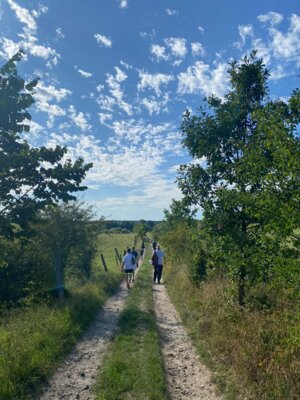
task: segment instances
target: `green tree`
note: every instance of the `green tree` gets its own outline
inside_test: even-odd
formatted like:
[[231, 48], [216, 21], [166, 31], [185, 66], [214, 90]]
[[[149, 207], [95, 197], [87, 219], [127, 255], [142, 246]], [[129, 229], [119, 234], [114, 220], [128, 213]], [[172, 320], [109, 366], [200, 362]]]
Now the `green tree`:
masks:
[[135, 224], [133, 227], [133, 231], [136, 235], [136, 236], [142, 240], [143, 240], [146, 234], [149, 229], [148, 225], [142, 220], [140, 222]]
[[27, 122], [32, 119], [28, 109], [34, 102], [33, 93], [38, 80], [36, 79], [27, 84], [17, 73], [16, 62], [20, 61], [24, 53], [20, 51], [0, 68], [0, 234], [7, 236], [12, 235], [14, 223], [25, 229], [28, 222], [32, 219], [38, 210], [43, 209], [46, 205], [62, 201], [66, 202], [75, 199], [74, 193], [85, 190], [86, 186], [80, 186], [87, 172], [92, 166], [91, 162], [85, 165], [83, 159], [79, 158], [74, 162], [68, 159], [62, 162], [67, 151], [66, 147], [57, 146], [53, 149], [44, 147], [35, 148], [29, 145], [22, 137], [22, 132], [30, 132], [30, 127]]
[[[245, 57], [242, 63], [231, 62], [229, 71], [231, 90], [221, 99], [213, 96], [205, 99], [206, 107], [199, 108], [200, 114], [196, 116], [186, 115], [182, 124], [183, 144], [194, 158], [205, 158], [205, 165], [195, 164], [182, 166], [178, 181], [187, 201], [191, 204], [198, 204], [203, 210], [204, 222], [212, 238], [226, 255], [227, 265], [237, 280], [239, 305], [244, 304], [246, 282], [265, 275], [275, 261], [270, 255], [272, 251], [281, 248], [299, 224], [299, 169], [300, 153], [297, 129], [300, 119], [299, 90], [294, 91], [288, 102], [269, 100], [267, 82], [269, 73], [262, 60], [256, 58], [256, 53], [252, 52], [250, 57]], [[265, 264], [262, 261], [265, 257], [269, 258]], [[261, 262], [257, 263], [259, 255]]]
[[46, 252], [51, 257], [55, 274], [56, 284], [56, 290], [60, 299], [64, 297], [65, 282], [64, 275], [68, 263], [72, 262], [72, 267], [79, 267], [87, 278], [90, 274], [90, 265], [95, 249], [94, 247], [97, 230], [91, 222], [92, 214], [91, 209], [85, 207], [79, 202], [72, 202], [65, 204], [50, 206], [40, 213], [39, 222], [33, 226], [37, 235], [40, 251]]

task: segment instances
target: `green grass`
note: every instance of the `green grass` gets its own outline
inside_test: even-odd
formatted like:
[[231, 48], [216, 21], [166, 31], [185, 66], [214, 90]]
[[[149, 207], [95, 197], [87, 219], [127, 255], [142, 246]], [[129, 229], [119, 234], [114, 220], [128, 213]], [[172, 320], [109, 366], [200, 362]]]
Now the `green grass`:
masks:
[[135, 234], [133, 233], [126, 234], [122, 233], [103, 233], [98, 236], [97, 253], [92, 265], [95, 275], [102, 274], [104, 270], [101, 262], [100, 255], [102, 253], [104, 257], [109, 272], [114, 273], [116, 270], [118, 274], [120, 270], [120, 266], [116, 260], [116, 254], [115, 249], [116, 247], [122, 259], [123, 257], [123, 251], [127, 249], [127, 247], [132, 247], [134, 244], [134, 240]]
[[136, 285], [130, 291], [125, 308], [121, 314], [118, 326], [118, 331], [112, 343], [111, 350], [104, 363], [96, 386], [97, 400], [121, 400], [125, 399], [138, 400], [167, 400], [162, 357], [160, 351], [160, 346], [158, 333], [154, 315], [154, 308], [149, 267], [146, 260], [145, 260], [138, 274]]
[[7, 311], [2, 310], [2, 320], [0, 326], [0, 399], [13, 400], [33, 399], [33, 395], [39, 388], [42, 382], [51, 375], [62, 359], [71, 349], [88, 326], [107, 297], [113, 293], [122, 278], [120, 267], [113, 258], [114, 248], [133, 244], [134, 234], [123, 235], [99, 235], [98, 251], [102, 252], [108, 263], [108, 273], [104, 272], [97, 255], [93, 264], [96, 277], [93, 281], [78, 288], [70, 289], [70, 295], [62, 306], [53, 302], [43, 303], [26, 308]]

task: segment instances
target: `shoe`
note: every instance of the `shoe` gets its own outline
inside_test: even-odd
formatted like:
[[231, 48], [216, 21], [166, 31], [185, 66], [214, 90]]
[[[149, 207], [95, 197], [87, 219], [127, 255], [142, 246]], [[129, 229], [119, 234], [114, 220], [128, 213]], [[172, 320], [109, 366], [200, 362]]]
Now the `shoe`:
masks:
[[161, 284], [161, 282], [159, 281], [156, 283]]
[[128, 284], [127, 283], [127, 288], [130, 289], [130, 285]]

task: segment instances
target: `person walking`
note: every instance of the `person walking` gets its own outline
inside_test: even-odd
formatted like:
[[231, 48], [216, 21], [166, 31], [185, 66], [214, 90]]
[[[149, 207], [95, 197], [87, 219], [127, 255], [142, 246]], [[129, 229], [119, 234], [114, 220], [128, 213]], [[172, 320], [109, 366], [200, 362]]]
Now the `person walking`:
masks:
[[124, 271], [126, 276], [126, 280], [127, 288], [130, 289], [130, 282], [131, 284], [134, 268], [135, 266], [133, 262], [133, 257], [131, 253], [131, 249], [129, 248], [128, 247], [126, 255], [123, 258], [122, 267], [122, 271]]
[[[133, 277], [133, 283], [135, 280], [135, 271], [138, 267], [138, 254], [136, 250], [135, 251], [135, 247], [132, 247], [132, 249], [131, 254], [134, 259]], [[133, 260], [132, 261], [133, 263]]]
[[157, 283], [160, 284], [161, 282], [162, 273], [163, 269], [163, 263], [165, 260], [165, 255], [161, 248], [160, 244], [158, 244], [155, 253], [156, 251], [157, 260], [157, 264], [154, 275], [154, 282], [155, 282], [157, 278]]

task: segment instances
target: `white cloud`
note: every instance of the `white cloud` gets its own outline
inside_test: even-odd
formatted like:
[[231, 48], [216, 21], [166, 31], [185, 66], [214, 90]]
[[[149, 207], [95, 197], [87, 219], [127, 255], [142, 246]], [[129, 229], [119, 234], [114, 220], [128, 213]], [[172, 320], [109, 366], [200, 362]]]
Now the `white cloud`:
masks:
[[241, 25], [238, 27], [239, 33], [239, 34], [242, 40], [242, 44], [244, 44], [246, 39], [248, 36], [253, 37], [253, 26], [251, 25]]
[[39, 44], [36, 36], [37, 26], [35, 18], [38, 18], [41, 14], [46, 12], [48, 8], [40, 5], [38, 10], [33, 10], [31, 14], [27, 9], [20, 6], [13, 0], [7, 0], [9, 5], [19, 21], [24, 25], [23, 32], [17, 35], [22, 39], [18, 42], [14, 42], [4, 37], [1, 38], [1, 42], [3, 46], [2, 56], [9, 58], [16, 52], [15, 48], [22, 48], [28, 54], [48, 60], [49, 61], [45, 64], [50, 68], [58, 62], [60, 55], [53, 49], [51, 47]]
[[166, 8], [166, 13], [170, 16], [179, 15], [179, 11], [177, 10], [172, 9], [168, 8]]
[[62, 101], [63, 100], [69, 95], [72, 93], [70, 90], [63, 88], [58, 89], [53, 86], [54, 85], [45, 86], [43, 82], [39, 81], [35, 89], [35, 92], [34, 97], [37, 102], [46, 102], [50, 101], [54, 99], [58, 102]]
[[80, 75], [86, 78], [89, 78], [93, 76], [93, 74], [91, 73], [78, 68], [77, 66], [73, 67], [76, 69], [74, 70], [77, 70]]
[[120, 8], [127, 8], [128, 6], [128, 1], [126, 0], [120, 0], [119, 5]]
[[154, 114], [159, 114], [161, 109], [159, 102], [154, 99], [155, 98], [143, 98], [140, 103], [146, 108], [150, 116], [151, 116]]
[[189, 94], [202, 93], [207, 96], [214, 94], [219, 97], [223, 96], [227, 88], [228, 80], [227, 69], [228, 71], [228, 65], [224, 63], [219, 63], [214, 70], [210, 66], [201, 61], [197, 61], [193, 66], [189, 66], [186, 71], [179, 74], [178, 77], [178, 92], [181, 94]]
[[144, 90], [148, 88], [153, 89], [159, 97], [161, 93], [160, 88], [162, 85], [166, 85], [174, 79], [173, 75], [168, 75], [160, 73], [152, 74], [144, 72], [145, 71], [138, 71], [139, 73], [140, 81], [138, 84], [138, 90]]
[[[273, 79], [280, 79], [280, 77], [289, 75], [291, 72], [288, 68], [288, 64], [295, 63], [298, 68], [300, 65], [300, 15], [292, 14], [290, 18], [290, 24], [287, 31], [283, 32], [274, 27], [282, 21], [282, 15], [272, 12], [262, 16], [259, 16], [259, 20], [263, 22], [267, 22], [271, 25], [268, 29], [269, 37], [267, 43], [257, 36], [253, 38], [251, 47], [258, 50], [258, 55], [263, 58], [265, 63], [273, 68]], [[281, 69], [283, 67], [287, 68], [285, 72]]]
[[186, 43], [186, 39], [182, 38], [178, 38], [170, 37], [170, 38], [163, 39], [169, 48], [170, 46], [171, 51], [173, 56], [177, 57], [184, 58], [187, 52]]
[[280, 64], [275, 67], [276, 68], [271, 68], [270, 71], [270, 80], [272, 80], [276, 81], [285, 77], [289, 75], [289, 74], [286, 69], [283, 65]]
[[104, 94], [100, 94], [97, 98], [96, 101], [99, 106], [102, 110], [104, 110], [112, 112], [114, 107], [116, 104], [116, 99], [110, 96]]
[[150, 49], [150, 53], [159, 61], [162, 60], [168, 60], [168, 55], [166, 55], [165, 51], [166, 51], [165, 47], [157, 44], [152, 44]]
[[28, 10], [20, 6], [15, 2], [12, 0], [7, 0], [8, 3], [12, 10], [14, 11], [17, 18], [22, 24], [26, 25], [27, 28], [30, 32], [35, 33], [37, 28], [37, 25], [35, 19], [30, 13]]
[[114, 97], [116, 101], [115, 104], [117, 104], [121, 109], [127, 113], [127, 115], [132, 115], [133, 112], [132, 107], [129, 103], [125, 102], [124, 97], [125, 97], [123, 92], [121, 88], [120, 82], [122, 82], [127, 79], [127, 77], [126, 73], [119, 68], [115, 66], [116, 74], [115, 76], [108, 74], [107, 73], [107, 77], [106, 82], [109, 88], [110, 94]]
[[56, 32], [58, 38], [63, 38], [61, 39], [65, 38], [65, 36], [63, 32], [62, 33], [62, 28], [58, 28], [57, 27]]
[[91, 126], [87, 121], [86, 115], [82, 112], [77, 113], [75, 108], [72, 104], [69, 108], [69, 117], [73, 122], [75, 125], [81, 129], [81, 131], [87, 131], [91, 129]]
[[132, 69], [133, 67], [127, 63], [121, 60], [120, 59], [120, 64], [127, 69]]
[[241, 39], [242, 40], [233, 43], [234, 46], [240, 50], [242, 50], [242, 49], [245, 44], [247, 37], [251, 37], [253, 40], [254, 36], [254, 32], [253, 27], [252, 25], [239, 25], [238, 28], [239, 35]]
[[274, 28], [270, 28], [269, 32], [271, 37], [271, 47], [273, 54], [276, 59], [280, 59], [282, 58], [288, 61], [291, 60], [295, 60], [300, 67], [300, 59], [299, 55], [300, 51], [300, 15], [292, 14], [289, 28], [286, 34], [285, 34]]
[[204, 55], [205, 52], [203, 47], [201, 43], [197, 42], [193, 42], [192, 44], [191, 42], [191, 46], [192, 54], [195, 56], [202, 55], [200, 56]]
[[282, 14], [280, 14], [272, 11], [268, 13], [263, 15], [260, 15], [257, 17], [259, 21], [265, 23], [269, 23], [273, 26], [279, 24], [281, 21], [282, 23], [283, 18]]
[[202, 33], [204, 33], [204, 28], [202, 26], [198, 26], [198, 30]]
[[107, 123], [105, 122], [112, 119], [113, 115], [110, 113], [98, 113], [100, 123], [103, 124]]
[[110, 38], [100, 34], [94, 34], [94, 36], [98, 44], [102, 47], [102, 46], [110, 48], [111, 46], [112, 48], [112, 40]]
[[166, 112], [168, 111], [167, 104], [169, 101], [169, 96], [166, 92], [164, 95], [162, 100], [157, 100], [153, 95], [149, 98], [142, 98], [139, 103], [145, 107], [151, 117], [153, 115], [157, 115], [162, 111]]

